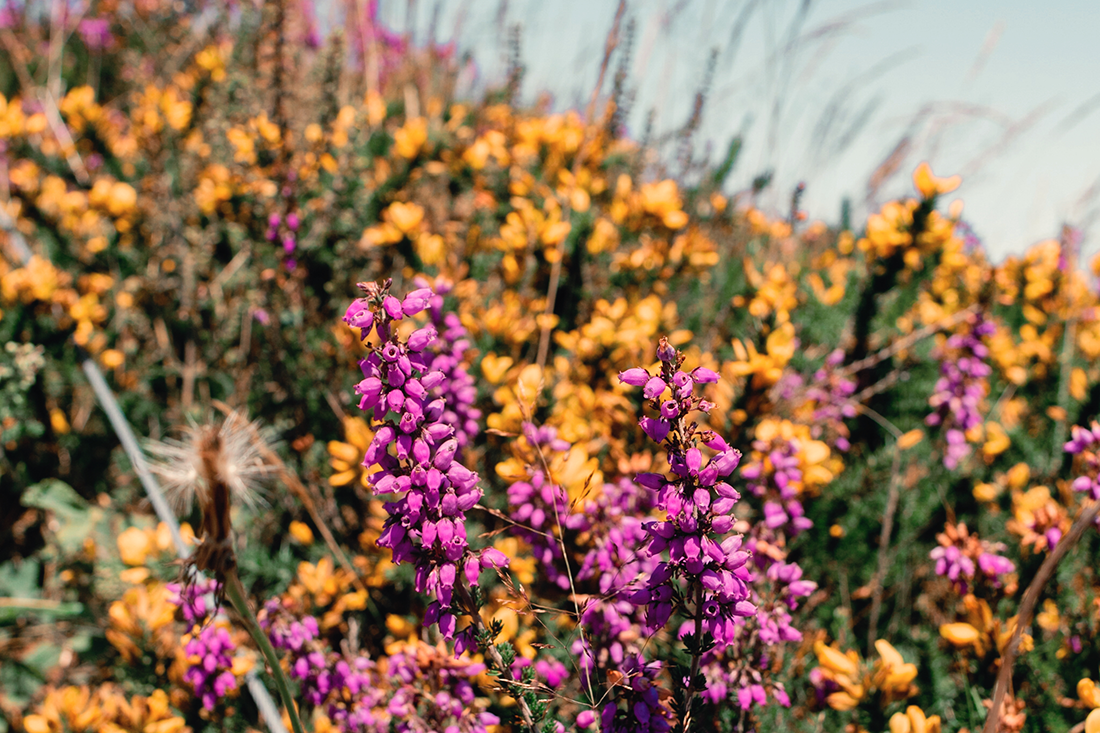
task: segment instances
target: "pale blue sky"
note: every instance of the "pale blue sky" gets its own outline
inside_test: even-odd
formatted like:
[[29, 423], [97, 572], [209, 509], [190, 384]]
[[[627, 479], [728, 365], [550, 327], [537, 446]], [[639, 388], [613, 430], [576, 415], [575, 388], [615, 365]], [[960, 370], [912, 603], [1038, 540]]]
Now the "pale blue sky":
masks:
[[[849, 0], [635, 0], [627, 5], [637, 27], [631, 82], [638, 92], [629, 127], [638, 136], [650, 110], [655, 110], [657, 131], [675, 130], [685, 122], [712, 47], [720, 53], [698, 140], [712, 142], [716, 157], [734, 133], [745, 133], [744, 154], [730, 179], [729, 190], [744, 188], [761, 170], [774, 169], [776, 184], [761, 204], [783, 211], [793, 185], [803, 179], [808, 185], [804, 203], [812, 217], [836, 221], [842, 196], [851, 197], [858, 217], [866, 213], [867, 180], [907, 132], [912, 143], [897, 174], [883, 185], [875, 200], [909, 192], [908, 175], [920, 160], [928, 159], [937, 174], [964, 173], [964, 184], [956, 195], [966, 201], [965, 215], [995, 258], [1056, 234], [1064, 221], [1091, 227], [1085, 249], [1095, 251], [1100, 228], [1092, 226], [1100, 199], [1091, 188], [1100, 188], [1100, 3], [1071, 0], [1043, 3], [1008, 0], [936, 0], [868, 3]], [[533, 101], [539, 92], [551, 92], [557, 108], [584, 107], [595, 81], [604, 40], [618, 3], [613, 0], [441, 0], [437, 38], [448, 40], [460, 15], [459, 45], [479, 61], [480, 83], [499, 80], [504, 69], [499, 17], [523, 24], [524, 100]], [[382, 0], [382, 14], [396, 30], [404, 29], [408, 3]], [[424, 0], [412, 7], [422, 37], [435, 3]], [[738, 17], [746, 18], [738, 47], [730, 44]], [[810, 9], [794, 32], [792, 21], [803, 5]]]

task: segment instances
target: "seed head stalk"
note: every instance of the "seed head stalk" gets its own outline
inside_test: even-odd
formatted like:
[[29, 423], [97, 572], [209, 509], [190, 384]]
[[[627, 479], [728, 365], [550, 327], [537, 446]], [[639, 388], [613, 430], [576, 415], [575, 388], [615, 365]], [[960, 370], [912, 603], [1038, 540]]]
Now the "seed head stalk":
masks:
[[294, 733], [305, 733], [290, 688], [288, 680], [281, 666], [279, 658], [248, 605], [244, 591], [235, 566], [225, 572], [223, 586], [227, 598], [244, 621], [246, 628], [261, 651], [270, 669], [280, 696], [289, 716]]

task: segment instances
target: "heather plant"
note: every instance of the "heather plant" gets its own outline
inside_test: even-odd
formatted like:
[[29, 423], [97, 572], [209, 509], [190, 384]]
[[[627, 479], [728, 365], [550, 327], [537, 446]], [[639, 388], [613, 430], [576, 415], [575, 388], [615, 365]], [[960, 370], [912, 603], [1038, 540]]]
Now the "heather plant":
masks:
[[[627, 136], [629, 14], [617, 15], [593, 100], [583, 114], [521, 101], [522, 57], [516, 41], [507, 88], [455, 94], [457, 82], [477, 69], [448, 45], [387, 30], [375, 3], [340, 3], [344, 30], [322, 39], [312, 4], [171, 5], [148, 0], [51, 9], [33, 1], [0, 10], [0, 493], [11, 510], [0, 516], [0, 720], [28, 733], [280, 729], [363, 731], [647, 730], [1056, 731], [1099, 729], [1096, 538], [1100, 331], [1097, 264], [1085, 268], [1077, 229], [993, 263], [951, 195], [966, 182], [916, 168], [912, 195], [875, 202], [870, 216], [833, 225], [806, 220], [794, 191], [790, 213], [765, 211], [756, 194], [724, 184], [739, 147], [711, 170], [691, 148], [706, 89], [679, 139], [686, 175], [674, 176], [647, 142]], [[180, 525], [153, 500], [158, 486], [179, 499]], [[610, 96], [601, 75], [618, 65]]]

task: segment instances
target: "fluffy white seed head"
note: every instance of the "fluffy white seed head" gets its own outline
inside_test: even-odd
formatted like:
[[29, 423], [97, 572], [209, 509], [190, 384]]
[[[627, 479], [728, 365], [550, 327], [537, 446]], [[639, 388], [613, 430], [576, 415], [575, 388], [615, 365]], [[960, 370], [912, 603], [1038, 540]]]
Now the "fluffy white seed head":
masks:
[[233, 503], [256, 509], [264, 504], [260, 491], [261, 482], [273, 474], [274, 469], [264, 461], [257, 443], [268, 438], [258, 421], [250, 423], [237, 412], [229, 412], [221, 423], [192, 424], [183, 429], [183, 437], [147, 442], [147, 450], [152, 457], [151, 470], [161, 478], [165, 494], [177, 513], [186, 514], [190, 512], [196, 497], [204, 511], [210, 503], [208, 494], [214, 481], [220, 481], [228, 487]]

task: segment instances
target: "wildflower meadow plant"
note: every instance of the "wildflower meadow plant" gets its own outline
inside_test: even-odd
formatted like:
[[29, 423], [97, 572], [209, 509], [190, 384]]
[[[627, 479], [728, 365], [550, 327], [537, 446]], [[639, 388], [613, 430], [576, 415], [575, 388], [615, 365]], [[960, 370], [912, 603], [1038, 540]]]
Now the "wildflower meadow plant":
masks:
[[[1100, 257], [1086, 263], [1078, 221], [1022, 252], [994, 258], [954, 192], [964, 183], [912, 158], [925, 136], [915, 127], [868, 186], [876, 209], [863, 219], [809, 220], [802, 186], [783, 193], [766, 172], [746, 170], [740, 135], [712, 165], [697, 130], [711, 97], [706, 74], [682, 134], [628, 139], [637, 8], [624, 3], [608, 34], [598, 85], [585, 112], [525, 104], [523, 33], [509, 31], [505, 84], [497, 87], [474, 56], [425, 32], [387, 29], [383, 3], [339, 0], [330, 9], [344, 28], [324, 36], [315, 3], [104, 2], [72, 4], [25, 0], [0, 9], [0, 185], [0, 495], [0, 665], [0, 729], [36, 733], [203, 733], [272, 728], [284, 716], [297, 733], [653, 731], [1042, 731], [1099, 733], [1095, 562], [1100, 494]], [[883, 198], [904, 169], [913, 170], [911, 195]]]
[[[748, 582], [752, 579], [748, 564], [752, 554], [742, 548], [744, 538], [731, 532], [735, 519], [732, 511], [741, 495], [724, 480], [734, 472], [742, 455], [717, 434], [687, 418], [694, 412], [709, 413], [714, 404], [695, 394], [695, 385], [717, 382], [718, 374], [703, 367], [683, 372], [684, 355], [662, 338], [657, 350], [659, 365], [656, 375], [639, 366], [622, 372], [619, 378], [622, 383], [643, 388], [643, 396], [655, 409], [660, 417], [642, 417], [638, 423], [650, 439], [666, 447], [670, 474], [647, 473], [638, 475], [637, 483], [657, 493], [655, 506], [668, 517], [645, 526], [650, 538], [645, 550], [651, 555], [668, 555], [655, 565], [644, 586], [631, 597], [633, 603], [646, 608], [646, 627], [653, 634], [668, 624], [675, 604], [683, 600], [688, 609], [687, 630], [683, 637], [692, 661], [685, 682], [688, 690], [682, 702], [684, 728], [689, 727], [702, 656], [716, 644], [728, 645], [735, 640], [738, 620], [755, 615], [758, 609], [749, 600]], [[634, 713], [639, 721], [650, 718], [652, 705], [647, 704], [646, 714]], [[701, 445], [716, 453], [705, 463]]]

